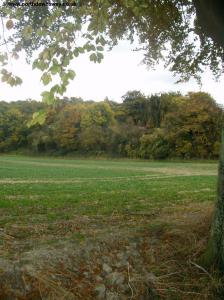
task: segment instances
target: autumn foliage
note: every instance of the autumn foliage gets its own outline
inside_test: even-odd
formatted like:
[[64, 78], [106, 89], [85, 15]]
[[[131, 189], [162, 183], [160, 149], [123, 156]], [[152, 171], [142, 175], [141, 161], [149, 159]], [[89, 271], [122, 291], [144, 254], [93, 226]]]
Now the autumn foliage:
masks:
[[27, 124], [37, 110], [46, 109], [46, 104], [34, 101], [0, 102], [0, 152], [5, 153], [13, 151], [23, 151], [33, 153], [63, 155], [69, 154], [107, 156], [115, 156], [150, 159], [182, 158], [186, 159], [191, 158], [209, 159], [218, 157], [220, 142], [220, 135], [222, 119], [222, 109], [208, 94], [200, 92], [196, 93], [189, 93], [185, 96], [178, 93], [165, 93], [158, 95], [146, 96], [138, 91], [131, 91], [124, 94], [122, 103], [113, 102], [107, 99], [101, 102], [85, 101], [79, 98], [64, 98], [54, 108], [50, 106], [45, 124], [28, 127]]

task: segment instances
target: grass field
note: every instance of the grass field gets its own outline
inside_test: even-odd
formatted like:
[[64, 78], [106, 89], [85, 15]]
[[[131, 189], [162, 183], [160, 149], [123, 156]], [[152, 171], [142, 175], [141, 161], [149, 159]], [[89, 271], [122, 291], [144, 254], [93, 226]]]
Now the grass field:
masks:
[[35, 222], [68, 219], [77, 214], [92, 215], [133, 212], [140, 211], [148, 212], [152, 209], [171, 206], [179, 203], [192, 202], [213, 201], [215, 195], [217, 167], [216, 163], [189, 163], [133, 161], [79, 160], [30, 158], [13, 156], [0, 156], [0, 207], [5, 213], [0, 218], [0, 223], [4, 224], [21, 220], [31, 222]]
[[[57, 248], [58, 244], [67, 241], [81, 243], [88, 238], [94, 238], [111, 234], [118, 237], [116, 241], [120, 244], [123, 237], [132, 239], [137, 231], [141, 232], [142, 246], [145, 242], [145, 237], [158, 235], [160, 242], [157, 251], [163, 248], [163, 252], [167, 253], [164, 257], [160, 254], [160, 262], [151, 263], [152, 271], [159, 274], [166, 272], [175, 273], [179, 265], [167, 264], [167, 268], [159, 266], [162, 261], [184, 260], [185, 256], [194, 257], [199, 244], [205, 244], [207, 236], [203, 232], [210, 225], [204, 221], [210, 217], [216, 190], [217, 170], [217, 162], [161, 162], [118, 160], [87, 160], [27, 157], [2, 155], [0, 159], [0, 233], [4, 232], [0, 245], [0, 258], [6, 258], [14, 261], [27, 252], [46, 247]], [[201, 286], [207, 283], [201, 274], [187, 266], [181, 282], [185, 280], [188, 285], [196, 286], [193, 293], [186, 291], [187, 296], [174, 296], [170, 298], [166, 295], [166, 299], [208, 299], [201, 297]], [[170, 248], [172, 243], [177, 245], [175, 251]], [[80, 295], [86, 299], [97, 299]], [[180, 280], [179, 276], [174, 281]], [[189, 242], [188, 238], [194, 240]], [[76, 294], [75, 299], [79, 299]], [[144, 259], [149, 260], [148, 256]]]

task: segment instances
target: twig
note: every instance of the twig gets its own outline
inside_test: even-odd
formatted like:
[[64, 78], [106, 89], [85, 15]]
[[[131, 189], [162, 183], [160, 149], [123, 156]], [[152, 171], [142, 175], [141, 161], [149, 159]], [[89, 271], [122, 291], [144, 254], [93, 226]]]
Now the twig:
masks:
[[183, 294], [194, 295], [203, 295], [202, 293], [194, 292], [186, 292], [179, 289], [174, 288], [170, 287], [166, 289], [164, 288], [165, 289], [158, 288], [155, 290], [159, 291], [163, 291], [161, 292], [168, 291], [175, 292], [179, 292]]
[[40, 284], [41, 284], [39, 280], [38, 285], [39, 293], [41, 300], [43, 300], [41, 289]]
[[132, 287], [130, 283], [131, 282], [130, 273], [130, 266], [128, 261], [128, 267], [127, 265], [128, 269], [128, 285], [131, 291], [131, 295], [130, 300], [132, 300], [134, 296], [133, 288]]
[[5, 28], [3, 18], [1, 15], [2, 30], [3, 38], [4, 44], [5, 42], [6, 49], [8, 53], [10, 52], [8, 48], [8, 44], [7, 46], [8, 43], [5, 37]]
[[160, 277], [157, 277], [158, 280], [162, 278], [166, 278], [171, 276], [174, 275], [182, 273], [180, 272], [175, 272], [171, 273], [159, 276]]
[[205, 273], [209, 276], [209, 278], [213, 280], [213, 278], [209, 272], [201, 266], [189, 260], [189, 263], [193, 265], [204, 272]]

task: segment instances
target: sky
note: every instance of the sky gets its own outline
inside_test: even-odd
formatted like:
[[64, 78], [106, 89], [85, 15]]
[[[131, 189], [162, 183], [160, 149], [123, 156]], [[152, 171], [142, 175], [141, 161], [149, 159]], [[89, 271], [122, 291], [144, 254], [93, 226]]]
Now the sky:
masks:
[[[141, 63], [143, 57], [143, 53], [139, 51], [138, 52], [131, 50], [134, 48], [127, 41], [123, 41], [111, 51], [104, 53], [105, 58], [99, 65], [89, 61], [88, 55], [83, 54], [72, 62], [71, 67], [77, 74], [74, 80], [71, 82], [65, 95], [69, 97], [80, 97], [86, 100], [102, 101], [107, 97], [111, 100], [121, 102], [121, 97], [128, 91], [135, 90], [139, 90], [145, 94], [149, 95], [162, 92], [179, 91], [184, 94], [190, 91], [202, 91], [210, 93], [215, 100], [219, 103], [224, 104], [224, 93], [223, 89], [224, 83], [224, 77], [223, 75], [217, 83], [213, 78], [209, 69], [202, 76], [202, 88], [193, 80], [186, 83], [176, 84], [178, 78], [174, 78], [171, 72], [158, 65], [155, 70], [151, 70]], [[11, 87], [4, 83], [0, 82], [0, 100], [9, 101], [30, 99], [41, 100], [40, 93], [47, 89], [41, 84], [40, 80], [41, 72], [37, 70], [32, 70], [32, 67], [25, 62], [25, 58], [21, 57], [20, 59], [11, 63], [10, 68], [15, 75], [20, 75], [23, 79], [23, 85], [16, 87]]]

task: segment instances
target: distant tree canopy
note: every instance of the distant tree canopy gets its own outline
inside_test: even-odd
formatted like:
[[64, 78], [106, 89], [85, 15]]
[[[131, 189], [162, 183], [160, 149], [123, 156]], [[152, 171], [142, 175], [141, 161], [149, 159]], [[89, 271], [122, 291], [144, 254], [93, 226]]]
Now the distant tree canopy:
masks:
[[79, 98], [62, 99], [59, 106], [50, 108], [45, 123], [28, 128], [27, 123], [35, 111], [43, 109], [46, 104], [34, 101], [0, 102], [0, 152], [4, 153], [15, 151], [31, 153], [63, 155], [69, 154], [80, 155], [97, 155], [152, 159], [181, 158], [217, 158], [220, 145], [220, 135], [222, 120], [222, 110], [207, 93], [190, 93], [184, 97], [178, 93], [166, 93], [159, 95], [146, 96], [138, 91], [130, 91], [123, 96], [123, 103], [112, 102], [107, 99], [101, 102], [83, 101]]
[[[223, 70], [224, 55], [222, 30], [223, 26], [223, 3], [219, 0], [208, 1], [198, 0], [151, 0], [112, 0], [71, 0], [67, 2], [77, 4], [73, 6], [9, 6], [5, 0], [0, 9], [0, 13], [2, 20], [1, 49], [0, 60], [3, 66], [1, 72], [2, 80], [12, 85], [21, 84], [21, 79], [11, 73], [6, 66], [10, 60], [18, 58], [20, 54], [24, 49], [28, 61], [32, 62], [33, 67], [42, 71], [41, 81], [46, 85], [50, 84], [49, 89], [42, 93], [43, 102], [51, 104], [65, 92], [68, 84], [75, 76], [75, 72], [69, 68], [71, 60], [85, 52], [89, 53], [90, 60], [94, 62], [101, 62], [105, 46], [113, 47], [121, 39], [126, 38], [132, 42], [138, 37], [140, 48], [144, 50], [144, 62], [152, 66], [163, 60], [166, 66], [170, 68], [173, 73], [179, 75], [180, 80], [187, 80], [192, 76], [199, 79], [204, 67], [209, 67], [215, 76], [219, 76]], [[54, 75], [59, 75], [58, 83], [52, 85], [52, 79]], [[29, 1], [18, 1], [18, 3], [40, 2], [44, 3], [45, 1], [35, 0]]]

